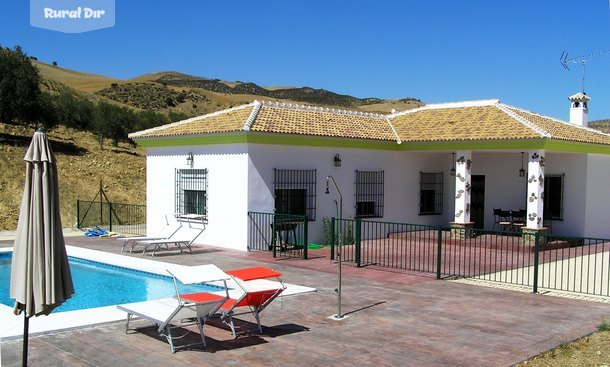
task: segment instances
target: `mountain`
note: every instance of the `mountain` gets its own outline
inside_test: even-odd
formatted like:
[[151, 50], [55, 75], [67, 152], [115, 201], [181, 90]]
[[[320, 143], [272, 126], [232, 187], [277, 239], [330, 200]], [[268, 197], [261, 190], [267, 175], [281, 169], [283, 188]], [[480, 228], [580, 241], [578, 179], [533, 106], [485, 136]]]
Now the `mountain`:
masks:
[[171, 85], [179, 87], [184, 87], [197, 88], [220, 93], [230, 94], [255, 95], [275, 99], [282, 99], [305, 102], [311, 104], [331, 105], [335, 106], [350, 107], [383, 103], [384, 100], [377, 98], [366, 98], [362, 99], [346, 95], [342, 95], [322, 89], [315, 89], [307, 87], [298, 88], [290, 87], [268, 89], [251, 82], [236, 82], [232, 87], [225, 82], [215, 79], [208, 79], [174, 74], [176, 73], [167, 73], [154, 81], [166, 85]]
[[283, 86], [263, 87], [251, 82], [232, 82], [195, 76], [172, 71], [147, 74], [130, 79], [124, 80], [94, 74], [90, 74], [34, 61], [48, 84], [59, 83], [67, 86], [93, 100], [104, 100], [142, 110], [152, 110], [160, 112], [176, 112], [191, 116], [199, 115], [250, 102], [256, 99], [323, 106], [383, 113], [389, 113], [392, 109], [403, 110], [422, 106], [422, 102], [415, 98], [392, 99], [388, 100], [377, 98], [359, 98], [322, 89]]

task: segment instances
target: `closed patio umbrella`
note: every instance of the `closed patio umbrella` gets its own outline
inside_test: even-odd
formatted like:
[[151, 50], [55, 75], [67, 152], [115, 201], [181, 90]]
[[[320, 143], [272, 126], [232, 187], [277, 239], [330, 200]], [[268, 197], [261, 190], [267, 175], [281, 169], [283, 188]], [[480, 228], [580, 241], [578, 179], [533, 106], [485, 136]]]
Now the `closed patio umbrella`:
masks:
[[66, 252], [60, 215], [56, 160], [44, 130], [38, 130], [34, 134], [31, 144], [24, 158], [26, 162], [26, 169], [24, 189], [12, 258], [10, 285], [10, 297], [15, 300], [14, 314], [24, 313], [23, 366], [27, 365], [28, 319], [33, 316], [48, 315], [56, 307], [60, 305], [74, 293], [73, 285]]

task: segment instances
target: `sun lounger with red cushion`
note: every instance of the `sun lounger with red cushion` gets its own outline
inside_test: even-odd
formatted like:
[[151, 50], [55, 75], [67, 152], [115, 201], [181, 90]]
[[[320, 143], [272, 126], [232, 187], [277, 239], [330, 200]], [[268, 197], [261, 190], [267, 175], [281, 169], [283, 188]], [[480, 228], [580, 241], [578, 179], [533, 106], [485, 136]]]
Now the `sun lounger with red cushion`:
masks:
[[[230, 298], [219, 309], [221, 320], [230, 327], [234, 338], [238, 337], [236, 331], [233, 321], [233, 316], [236, 316], [250, 313], [255, 317], [259, 331], [262, 333], [262, 327], [260, 321], [260, 313], [280, 295], [286, 288], [280, 278], [282, 274], [266, 267], [253, 267], [226, 271], [227, 274], [232, 275], [243, 292], [237, 295], [230, 293]], [[276, 281], [268, 280], [275, 277]]]
[[[158, 332], [167, 339], [173, 354], [177, 349], [199, 345], [206, 345], [205, 341], [204, 328], [206, 320], [215, 315], [219, 309], [229, 298], [226, 282], [231, 277], [213, 265], [202, 265], [193, 267], [175, 267], [168, 271], [173, 278], [176, 292], [176, 297], [118, 305], [117, 309], [127, 312], [126, 332], [129, 332], [129, 324], [133, 315], [142, 318], [154, 323], [158, 326]], [[177, 280], [185, 284], [204, 283], [208, 282], [213, 283], [220, 281], [225, 285], [224, 295], [205, 292], [189, 294], [181, 294], [178, 289]], [[172, 329], [183, 327], [191, 324], [196, 324], [199, 330], [201, 342], [185, 344], [178, 346], [174, 345], [174, 340], [182, 337], [172, 336]]]

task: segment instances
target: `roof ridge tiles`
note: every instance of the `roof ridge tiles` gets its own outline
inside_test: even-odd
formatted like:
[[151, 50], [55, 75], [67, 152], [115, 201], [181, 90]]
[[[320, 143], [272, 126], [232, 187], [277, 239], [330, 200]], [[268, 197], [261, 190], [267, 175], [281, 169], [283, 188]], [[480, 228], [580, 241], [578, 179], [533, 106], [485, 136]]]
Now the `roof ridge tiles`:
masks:
[[255, 100], [252, 104], [254, 107], [244, 125], [243, 128], [244, 131], [250, 131], [250, 129], [257, 115], [261, 108], [262, 104], [262, 102]]
[[[532, 121], [518, 114], [511, 110], [512, 106], [500, 103], [496, 103], [496, 107], [516, 120], [523, 124], [527, 127], [533, 130], [537, 133], [546, 138], [550, 138], [553, 136], [549, 132], [543, 129]], [[521, 110], [531, 114], [534, 114], [530, 112], [525, 110]]]
[[569, 122], [565, 121], [549, 116], [538, 113], [518, 107], [506, 104], [499, 103], [502, 105], [510, 109], [516, 110], [533, 115], [548, 119], [553, 120], [560, 123], [569, 124]]
[[321, 107], [303, 104], [297, 104], [281, 102], [266, 101], [262, 101], [262, 106], [296, 110], [307, 111], [345, 115], [365, 117], [382, 118], [386, 118], [386, 115], [377, 113], [349, 110], [326, 107]]
[[398, 144], [402, 144], [402, 141], [399, 134], [398, 133], [391, 122], [388, 116], [386, 116], [385, 119], [392, 132], [396, 138], [397, 145]]
[[562, 120], [549, 116], [536, 113], [516, 106], [504, 105], [508, 108], [516, 110], [533, 115], [559, 123], [569, 126], [589, 131], [595, 133], [603, 135], [610, 136], [610, 133], [606, 133], [602, 131], [589, 127], [581, 126]]

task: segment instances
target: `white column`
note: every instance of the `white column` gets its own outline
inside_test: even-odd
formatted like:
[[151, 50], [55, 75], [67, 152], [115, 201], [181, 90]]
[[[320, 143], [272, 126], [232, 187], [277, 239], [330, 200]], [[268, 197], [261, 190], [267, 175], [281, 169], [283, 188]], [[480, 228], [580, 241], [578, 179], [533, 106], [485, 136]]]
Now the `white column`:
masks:
[[543, 150], [528, 151], [527, 189], [527, 209], [526, 228], [533, 229], [539, 229], [543, 228], [544, 189], [545, 163], [545, 151]]
[[456, 151], [456, 160], [455, 164], [456, 168], [455, 183], [455, 206], [454, 223], [470, 223], [470, 205], [471, 183], [471, 169], [472, 161], [471, 159], [472, 151]]

